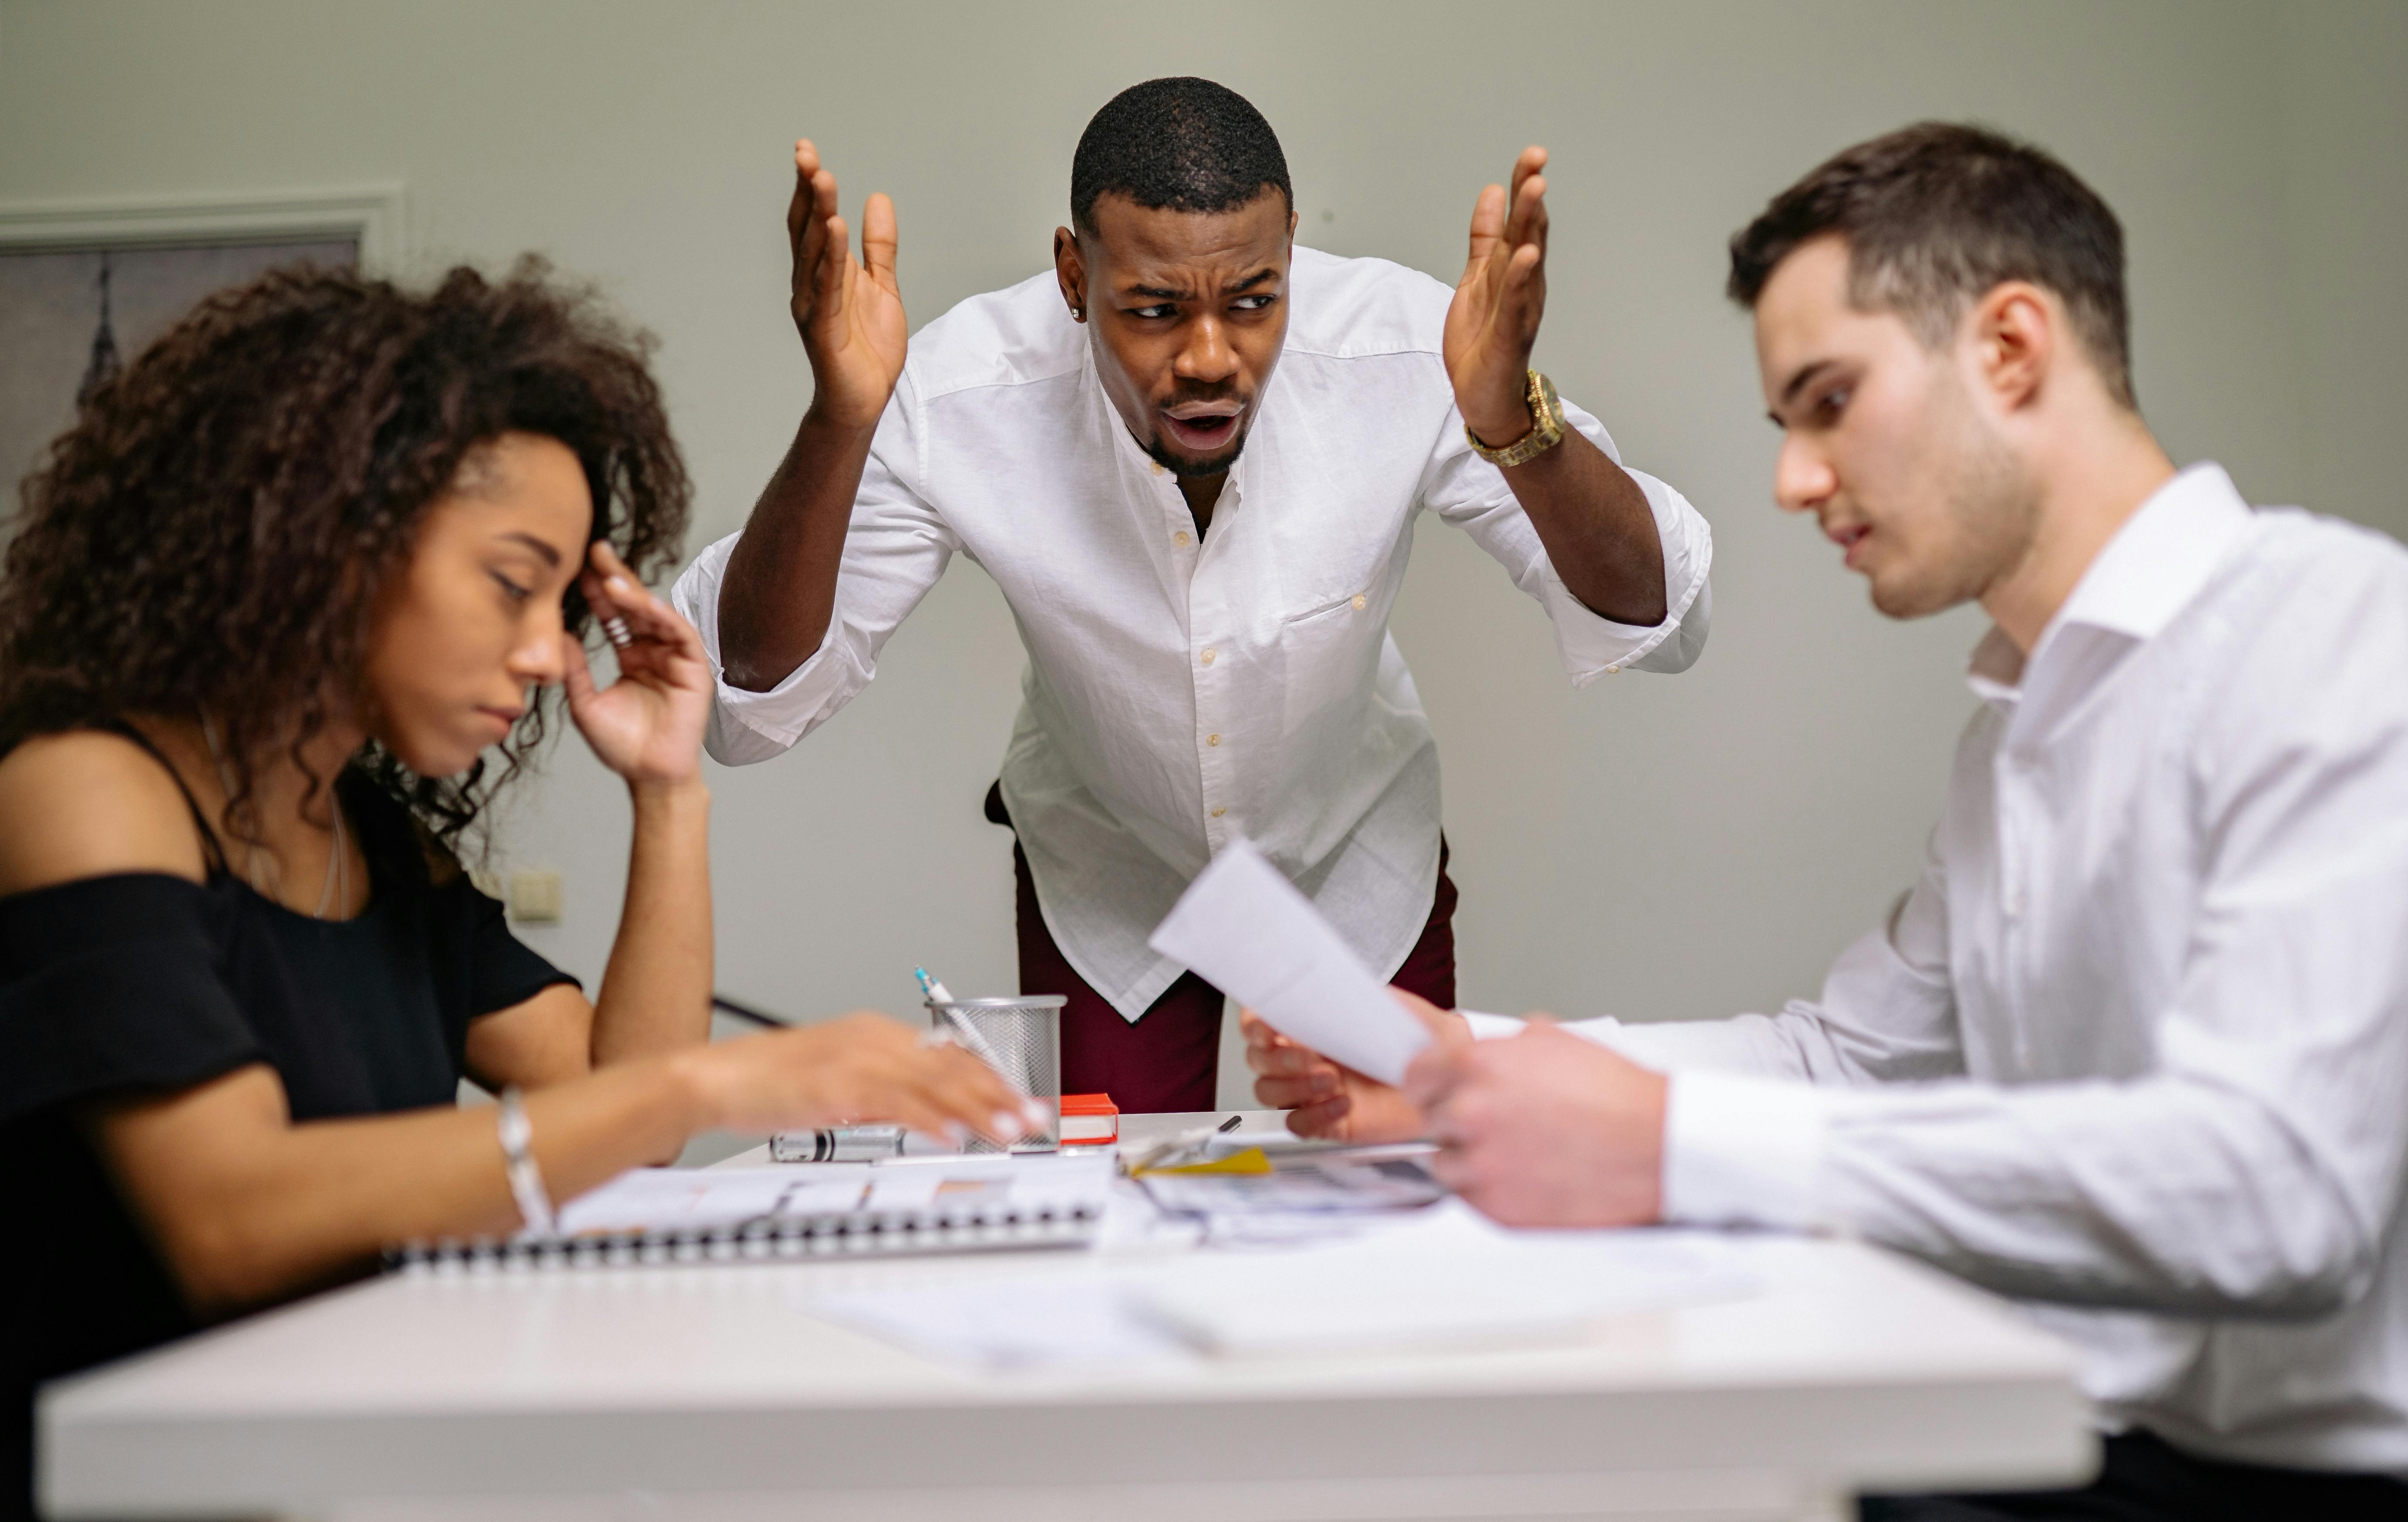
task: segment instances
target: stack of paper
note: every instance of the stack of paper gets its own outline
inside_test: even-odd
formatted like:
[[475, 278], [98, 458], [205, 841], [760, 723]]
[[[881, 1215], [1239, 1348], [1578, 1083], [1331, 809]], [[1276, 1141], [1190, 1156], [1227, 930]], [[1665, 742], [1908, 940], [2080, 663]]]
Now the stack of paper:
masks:
[[1193, 1221], [1202, 1228], [1204, 1243], [1216, 1248], [1286, 1245], [1354, 1234], [1372, 1224], [1432, 1205], [1449, 1193], [1426, 1169], [1426, 1146], [1283, 1149], [1275, 1159], [1251, 1148], [1266, 1166], [1242, 1172], [1226, 1168], [1245, 1154], [1195, 1170], [1148, 1173], [1140, 1182], [1146, 1197], [1169, 1218]]
[[1456, 1200], [1423, 1212], [1412, 1223], [1330, 1245], [1288, 1254], [1191, 1258], [1131, 1285], [1133, 1309], [1204, 1349], [1224, 1354], [1299, 1353], [1342, 1349], [1547, 1343], [1572, 1340], [1606, 1315], [1752, 1294], [1755, 1280], [1707, 1241], [1661, 1231], [1515, 1231], [1497, 1227]]
[[1417, 1213], [1410, 1222], [1332, 1245], [1258, 1255], [1201, 1254], [1164, 1266], [1086, 1264], [1054, 1276], [948, 1284], [817, 1298], [805, 1309], [924, 1354], [992, 1369], [1074, 1363], [1121, 1363], [1180, 1357], [1185, 1349], [1222, 1355], [1275, 1355], [1530, 1345], [1577, 1342], [1609, 1315], [1751, 1295], [1756, 1285], [1726, 1242], [1709, 1236], [1659, 1231], [1525, 1232], [1496, 1228], [1455, 1201]]

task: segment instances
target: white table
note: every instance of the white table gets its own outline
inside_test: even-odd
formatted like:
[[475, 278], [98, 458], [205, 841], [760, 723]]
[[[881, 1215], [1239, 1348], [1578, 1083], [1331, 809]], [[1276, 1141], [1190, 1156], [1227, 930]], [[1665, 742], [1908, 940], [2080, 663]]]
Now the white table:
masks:
[[[1058, 1368], [1003, 1376], [937, 1363], [810, 1314], [815, 1294], [976, 1274], [1097, 1273], [1096, 1255], [1068, 1253], [638, 1269], [581, 1273], [394, 1276], [362, 1283], [50, 1387], [41, 1413], [45, 1503], [56, 1517], [261, 1514], [359, 1518], [808, 1517], [836, 1522], [1323, 1522], [1359, 1518], [1839, 1517], [1856, 1487], [2066, 1484], [2095, 1461], [2065, 1353], [1992, 1299], [1886, 1253], [1841, 1242], [1782, 1244], [1778, 1280], [1757, 1298], [1619, 1317], [1582, 1345], [1440, 1355], [1197, 1360], [1174, 1366]], [[1134, 1134], [1187, 1119], [1140, 1117]]]

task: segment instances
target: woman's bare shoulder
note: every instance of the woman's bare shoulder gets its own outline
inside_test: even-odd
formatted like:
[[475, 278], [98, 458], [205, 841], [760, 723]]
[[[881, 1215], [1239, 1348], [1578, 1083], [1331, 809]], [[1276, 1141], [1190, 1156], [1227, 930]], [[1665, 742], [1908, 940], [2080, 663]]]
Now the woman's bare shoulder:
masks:
[[162, 872], [203, 882], [208, 866], [195, 822], [176, 780], [162, 761], [124, 737], [97, 731], [73, 731], [27, 739], [0, 760], [0, 896], [77, 880], [127, 872]]

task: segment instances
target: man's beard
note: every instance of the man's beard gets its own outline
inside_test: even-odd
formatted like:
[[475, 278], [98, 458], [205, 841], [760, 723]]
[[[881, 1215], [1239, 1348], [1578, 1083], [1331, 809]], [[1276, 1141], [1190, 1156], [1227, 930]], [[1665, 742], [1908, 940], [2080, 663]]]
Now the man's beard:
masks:
[[2023, 461], [1984, 424], [1953, 378], [1935, 400], [1927, 435], [1936, 488], [1945, 504], [1931, 527], [1931, 552], [1904, 577], [1873, 581], [1870, 593], [1877, 610], [1901, 620], [1925, 616], [1977, 599], [2020, 566], [2032, 550], [2039, 514], [2041, 488]]
[[1149, 456], [1171, 473], [1182, 478], [1197, 478], [1219, 475], [1227, 470], [1242, 452], [1250, 431], [1240, 434], [1225, 454], [1207, 464], [1176, 456], [1159, 438], [1143, 446]]

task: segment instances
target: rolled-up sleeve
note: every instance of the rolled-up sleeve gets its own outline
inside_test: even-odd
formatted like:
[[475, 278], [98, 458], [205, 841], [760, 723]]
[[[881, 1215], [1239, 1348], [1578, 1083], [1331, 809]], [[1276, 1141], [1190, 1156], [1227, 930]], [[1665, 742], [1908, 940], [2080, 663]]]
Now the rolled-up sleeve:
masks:
[[674, 584], [671, 602], [697, 629], [713, 668], [715, 693], [704, 743], [710, 755], [725, 765], [750, 764], [781, 754], [837, 711], [871, 681], [882, 646], [944, 572], [960, 541], [923, 494], [916, 394], [907, 374], [881, 422], [855, 500], [842, 554], [829, 627], [818, 651], [769, 689], [751, 692], [726, 681], [718, 614], [726, 565], [741, 535], [732, 535], [710, 545]]
[[[1451, 408], [1424, 480], [1422, 505], [1469, 534], [1551, 616], [1561, 663], [1576, 687], [1627, 668], [1675, 673], [1694, 664], [1704, 648], [1711, 619], [1710, 572], [1713, 551], [1711, 529], [1701, 515], [1671, 485], [1642, 472], [1626, 469], [1650, 504], [1663, 550], [1667, 617], [1656, 625], [1633, 625], [1604, 618], [1582, 604], [1558, 577], [1534, 527], [1499, 469], [1472, 452], [1458, 413]], [[1609, 433], [1597, 418], [1567, 401], [1562, 405], [1567, 424], [1619, 465], [1621, 456]]]

